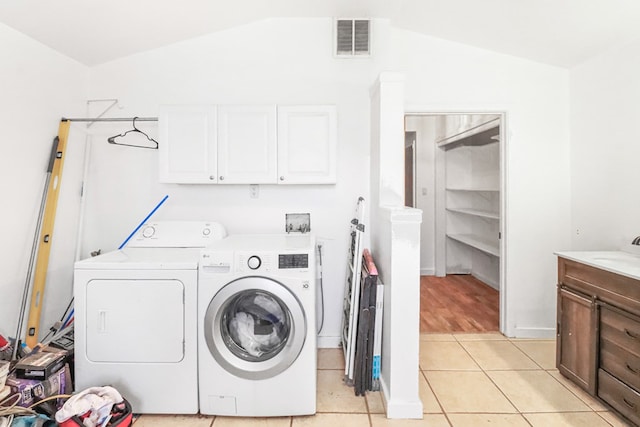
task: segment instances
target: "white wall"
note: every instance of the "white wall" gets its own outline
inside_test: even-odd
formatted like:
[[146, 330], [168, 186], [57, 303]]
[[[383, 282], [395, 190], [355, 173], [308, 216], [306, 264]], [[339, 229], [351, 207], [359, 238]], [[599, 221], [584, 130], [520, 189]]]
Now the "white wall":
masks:
[[[157, 213], [157, 219], [215, 219], [225, 224], [231, 233], [282, 231], [285, 212], [311, 212], [312, 229], [325, 243], [325, 294], [327, 311], [324, 338], [338, 337], [345, 270], [348, 226], [358, 196], [369, 197], [370, 113], [370, 88], [381, 70], [401, 71], [406, 77], [405, 98], [408, 111], [506, 111], [509, 136], [507, 155], [510, 166], [507, 185], [508, 208], [507, 229], [509, 300], [509, 335], [545, 332], [553, 328], [555, 316], [555, 251], [570, 245], [569, 180], [568, 71], [396, 29], [385, 20], [372, 22], [373, 57], [353, 60], [336, 59], [331, 55], [332, 19], [271, 19], [186, 41], [91, 68], [87, 99], [119, 98], [121, 108], [108, 112], [113, 116], [157, 116], [159, 104], [259, 104], [337, 104], [338, 113], [338, 183], [334, 186], [296, 187], [261, 186], [259, 199], [250, 199], [247, 186], [190, 186], [157, 184], [156, 152], [106, 145], [105, 138], [128, 129], [128, 125], [95, 125], [90, 128], [92, 149], [87, 185], [84, 235], [81, 250], [83, 258], [93, 249], [111, 250], [117, 246], [166, 193], [171, 197]], [[30, 247], [45, 160], [60, 115], [79, 116], [84, 97], [84, 68], [5, 28], [1, 45], [10, 68], [3, 68], [5, 117], [31, 116], [13, 121], [9, 142], [3, 142], [15, 160], [6, 174], [23, 187], [5, 191], [12, 208], [2, 221], [7, 243], [2, 256], [9, 302], [19, 298]], [[65, 165], [69, 175], [81, 176], [82, 159]], [[53, 264], [66, 278], [71, 276], [72, 263], [60, 261]], [[73, 126], [72, 139], [81, 147], [85, 135], [81, 126]], [[67, 204], [68, 214], [63, 216], [70, 222], [78, 207]], [[138, 124], [156, 136], [157, 124]], [[60, 301], [46, 309], [58, 312], [66, 305]], [[2, 311], [8, 322], [16, 317], [16, 312]]]
[[581, 250], [619, 250], [640, 234], [640, 183], [638, 162], [640, 158], [640, 128], [638, 124], [640, 116], [639, 102], [640, 98], [640, 40], [636, 40], [591, 60], [571, 70], [571, 121], [572, 143], [571, 149], [572, 245], [566, 249]]
[[[44, 184], [45, 174], [51, 150], [53, 138], [57, 135], [59, 122], [62, 116], [83, 114], [86, 96], [88, 69], [80, 64], [23, 35], [0, 23], [0, 55], [2, 62], [0, 69], [0, 114], [2, 126], [2, 136], [0, 140], [3, 162], [0, 182], [3, 206], [0, 219], [0, 233], [3, 243], [0, 247], [0, 302], [0, 333], [6, 336], [14, 336], [16, 328]], [[45, 290], [42, 318], [42, 326], [46, 329], [61, 316], [72, 295], [71, 278], [69, 264], [73, 262], [74, 241], [68, 246], [68, 229], [60, 225], [57, 220], [53, 235], [50, 273]], [[66, 183], [63, 179], [59, 200], [61, 204]]]

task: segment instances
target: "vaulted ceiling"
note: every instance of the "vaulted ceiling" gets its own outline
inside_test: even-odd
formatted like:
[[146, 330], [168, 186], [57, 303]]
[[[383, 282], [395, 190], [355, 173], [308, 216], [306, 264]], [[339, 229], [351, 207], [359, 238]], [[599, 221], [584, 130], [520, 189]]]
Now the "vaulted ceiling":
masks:
[[99, 64], [132, 54], [262, 19], [276, 17], [313, 17], [376, 18], [389, 19], [394, 26], [436, 37], [558, 66], [569, 68], [617, 45], [640, 36], [640, 0], [356, 0], [182, 0], [178, 1], [160, 0], [16, 0], [0, 2], [0, 21], [34, 39], [88, 66]]

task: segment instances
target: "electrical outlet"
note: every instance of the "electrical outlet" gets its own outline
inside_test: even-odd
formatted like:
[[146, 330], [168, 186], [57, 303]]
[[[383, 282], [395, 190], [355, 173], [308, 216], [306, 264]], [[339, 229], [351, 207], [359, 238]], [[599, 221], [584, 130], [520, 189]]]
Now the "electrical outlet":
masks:
[[259, 186], [256, 184], [252, 184], [249, 186], [249, 190], [250, 198], [257, 199], [259, 196]]

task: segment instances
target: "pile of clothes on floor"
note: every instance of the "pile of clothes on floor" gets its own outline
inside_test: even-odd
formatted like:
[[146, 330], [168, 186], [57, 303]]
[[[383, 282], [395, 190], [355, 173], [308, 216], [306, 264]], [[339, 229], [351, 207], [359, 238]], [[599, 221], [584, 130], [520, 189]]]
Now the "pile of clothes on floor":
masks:
[[72, 351], [47, 345], [38, 347], [12, 360], [15, 352], [7, 351], [7, 342], [0, 335], [0, 403], [0, 427], [129, 427], [132, 423], [132, 407], [114, 387], [93, 387], [73, 394], [72, 369]]
[[14, 402], [8, 406], [0, 405], [0, 427], [130, 427], [133, 420], [132, 408], [127, 400], [122, 397], [118, 391], [111, 387], [93, 387], [73, 395], [56, 395], [54, 399], [63, 398], [67, 400], [60, 406], [56, 405], [54, 409], [42, 406], [46, 399], [26, 407], [17, 406]]

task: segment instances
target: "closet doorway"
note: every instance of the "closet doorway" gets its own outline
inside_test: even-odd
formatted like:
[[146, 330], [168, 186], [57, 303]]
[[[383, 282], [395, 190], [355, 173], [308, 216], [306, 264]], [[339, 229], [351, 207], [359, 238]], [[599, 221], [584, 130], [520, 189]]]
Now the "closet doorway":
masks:
[[405, 205], [423, 210], [421, 237], [421, 333], [445, 333], [462, 332], [477, 333], [502, 331], [505, 317], [504, 230], [505, 205], [504, 194], [504, 126], [505, 118], [503, 113], [406, 113], [405, 121]]

